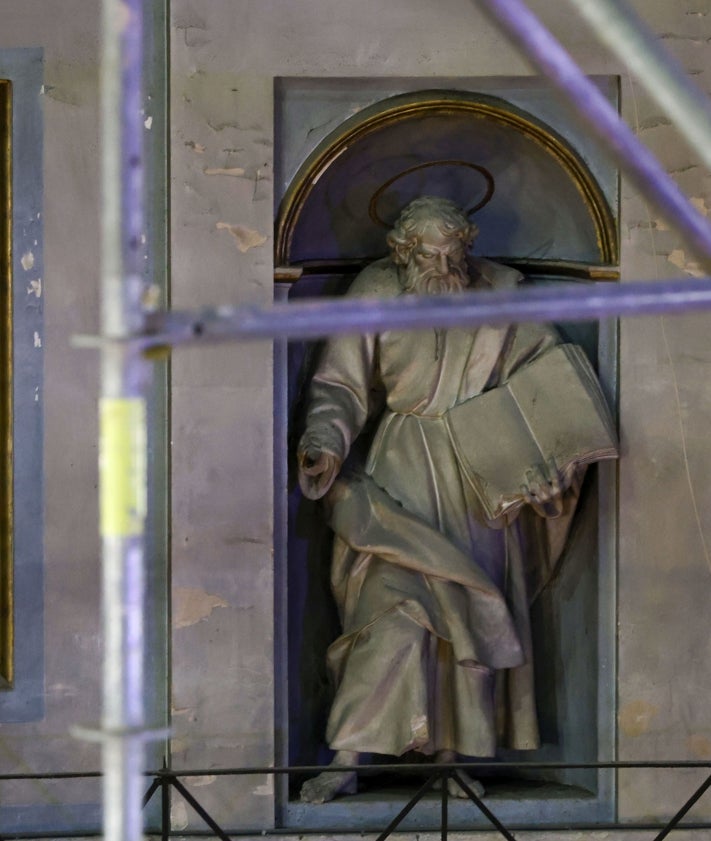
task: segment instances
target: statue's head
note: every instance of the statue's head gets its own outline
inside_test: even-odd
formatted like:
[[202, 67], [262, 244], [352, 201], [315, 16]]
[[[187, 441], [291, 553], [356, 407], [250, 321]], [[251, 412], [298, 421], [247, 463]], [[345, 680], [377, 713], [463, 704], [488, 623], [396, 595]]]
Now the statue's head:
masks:
[[412, 201], [403, 210], [387, 238], [393, 260], [398, 265], [404, 267], [404, 283], [406, 291], [430, 293], [457, 291], [468, 285], [466, 265], [466, 251], [478, 233], [478, 229], [455, 203], [444, 198], [425, 196]]

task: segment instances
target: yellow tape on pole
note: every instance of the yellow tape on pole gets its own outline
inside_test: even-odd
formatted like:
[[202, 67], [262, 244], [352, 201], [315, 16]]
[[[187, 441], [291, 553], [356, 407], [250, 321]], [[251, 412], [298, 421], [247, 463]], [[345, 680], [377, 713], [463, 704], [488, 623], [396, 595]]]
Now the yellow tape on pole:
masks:
[[145, 400], [138, 398], [103, 398], [100, 402], [100, 526], [102, 536], [125, 537], [138, 535], [143, 532], [146, 509], [146, 415]]

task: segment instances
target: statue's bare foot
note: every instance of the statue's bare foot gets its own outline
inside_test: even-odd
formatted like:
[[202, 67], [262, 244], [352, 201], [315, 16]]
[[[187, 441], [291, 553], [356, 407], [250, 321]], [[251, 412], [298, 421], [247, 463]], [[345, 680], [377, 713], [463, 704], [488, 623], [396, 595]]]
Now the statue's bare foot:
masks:
[[357, 789], [357, 773], [353, 771], [335, 772], [324, 772], [312, 779], [305, 782], [300, 791], [301, 802], [320, 804], [329, 801], [342, 794], [355, 794]]
[[[301, 788], [300, 795], [302, 802], [320, 804], [329, 801], [342, 794], [355, 794], [357, 790], [357, 772], [351, 770], [347, 771], [337, 771], [324, 772], [312, 779], [305, 782]], [[331, 764], [332, 767], [345, 766], [354, 766], [359, 764], [360, 756], [358, 752], [342, 750], [337, 751]]]
[[[481, 782], [468, 774], [462, 770], [456, 771], [466, 785], [471, 789], [473, 793], [479, 797], [485, 796], [485, 789]], [[455, 779], [450, 777], [448, 780], [448, 791], [450, 796], [460, 798], [468, 798], [468, 795]]]
[[[460, 769], [457, 774], [467, 786], [471, 789], [473, 793], [479, 797], [483, 797], [485, 794], [484, 786], [477, 780], [464, 771]], [[452, 777], [448, 777], [447, 784], [448, 792], [450, 796], [464, 799], [469, 796], [457, 781]], [[437, 753], [434, 761], [438, 764], [448, 764], [457, 762], [457, 757], [455, 751], [443, 750]], [[435, 790], [441, 790], [441, 779], [434, 786]]]

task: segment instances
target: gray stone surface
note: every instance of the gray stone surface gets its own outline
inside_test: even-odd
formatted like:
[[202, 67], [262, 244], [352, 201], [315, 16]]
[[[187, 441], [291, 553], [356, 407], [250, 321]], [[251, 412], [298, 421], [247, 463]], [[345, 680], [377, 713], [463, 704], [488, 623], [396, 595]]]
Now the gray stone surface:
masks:
[[[172, 225], [173, 304], [181, 308], [220, 303], [268, 303], [272, 294], [273, 78], [278, 77], [462, 77], [527, 75], [531, 70], [469, 0], [394, 0], [386, 4], [372, 0], [174, 0], [172, 7]], [[2, 11], [0, 49], [31, 46], [45, 49], [45, 230], [45, 560], [45, 714], [38, 722], [0, 725], [0, 763], [3, 772], [98, 767], [98, 750], [68, 736], [70, 725], [98, 719], [100, 698], [99, 577], [95, 490], [97, 358], [69, 348], [69, 335], [97, 327], [98, 223], [97, 2], [64, 0], [60, 13], [40, 0], [7, 0]], [[176, 765], [206, 767], [272, 761], [274, 737], [272, 698], [271, 349], [267, 344], [176, 352], [173, 367], [173, 694]], [[709, 317], [699, 315], [623, 322], [620, 333], [621, 430], [617, 673], [610, 669], [610, 691], [618, 696], [618, 749], [620, 759], [711, 758], [711, 729], [706, 712], [711, 663], [706, 616], [711, 586], [709, 515], [711, 459], [707, 435], [711, 396], [707, 373]], [[711, 207], [710, 180], [653, 103], [595, 43], [572, 10], [553, 0], [530, 2], [591, 74], [621, 73], [622, 111], [704, 213]], [[624, 281], [698, 273], [688, 247], [622, 182], [621, 231]], [[636, 6], [700, 85], [709, 89], [711, 17], [706, 3], [636, 0]], [[632, 822], [669, 813], [684, 801], [699, 772], [621, 773], [618, 814]], [[266, 827], [274, 814], [271, 784], [263, 779], [221, 783], [206, 775], [195, 793], [227, 823]], [[52, 793], [40, 785], [19, 791], [0, 789], [0, 800], [23, 809], [54, 802]], [[520, 833], [530, 839], [647, 838], [649, 833], [585, 832]], [[175, 805], [175, 828], [198, 822]], [[82, 798], [65, 789], [60, 798], [68, 804]]]

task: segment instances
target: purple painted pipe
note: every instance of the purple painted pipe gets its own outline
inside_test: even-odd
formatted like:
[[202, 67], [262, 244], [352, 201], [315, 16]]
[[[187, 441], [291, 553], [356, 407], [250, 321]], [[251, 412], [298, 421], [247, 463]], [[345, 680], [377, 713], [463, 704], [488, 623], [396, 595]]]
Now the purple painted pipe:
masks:
[[657, 207], [666, 220], [684, 234], [700, 258], [711, 270], [711, 224], [697, 212], [647, 147], [642, 144], [595, 85], [587, 78], [568, 53], [521, 0], [475, 0], [512, 40], [529, 60], [549, 79], [591, 131], [614, 157], [643, 194]]
[[270, 307], [225, 307], [199, 312], [161, 312], [152, 314], [149, 333], [132, 338], [144, 348], [159, 346], [235, 340], [276, 339], [313, 339], [331, 335], [354, 333], [375, 333], [391, 329], [424, 329], [434, 327], [455, 327], [518, 322], [547, 322], [596, 320], [613, 317], [670, 314], [692, 310], [711, 309], [711, 279], [692, 279], [616, 284], [570, 284], [566, 283], [508, 291], [482, 291], [443, 296], [405, 296], [394, 299], [323, 299], [294, 303], [276, 303]]

